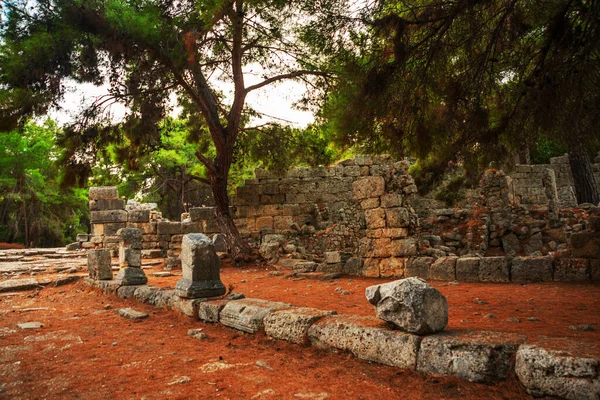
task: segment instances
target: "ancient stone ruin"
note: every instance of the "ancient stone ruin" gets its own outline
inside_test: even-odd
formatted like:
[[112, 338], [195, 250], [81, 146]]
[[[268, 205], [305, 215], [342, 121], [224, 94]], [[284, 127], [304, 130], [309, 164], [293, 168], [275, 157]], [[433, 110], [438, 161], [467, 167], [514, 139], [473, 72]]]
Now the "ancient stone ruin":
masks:
[[[417, 195], [417, 188], [408, 172], [409, 162], [394, 160], [388, 156], [358, 156], [330, 167], [296, 168], [281, 176], [257, 168], [254, 178], [239, 187], [232, 199], [231, 212], [240, 231], [267, 259], [293, 269], [296, 273], [321, 272], [391, 278], [414, 277], [445, 281], [486, 282], [585, 281], [600, 279], [600, 211], [596, 205], [584, 204], [574, 208], [572, 181], [563, 157], [553, 159], [550, 165], [519, 165], [511, 176], [496, 170], [488, 170], [481, 180], [479, 189], [455, 208], [449, 208]], [[160, 213], [143, 204], [127, 207], [125, 201], [119, 199], [116, 187], [90, 188], [92, 234], [83, 247], [111, 249], [116, 256], [120, 241], [119, 228], [135, 228], [141, 232], [141, 257], [165, 257], [167, 269], [180, 266], [181, 241], [186, 233], [202, 233], [217, 240], [220, 251], [224, 249], [212, 207], [191, 208], [179, 221], [164, 220]], [[594, 170], [600, 174], [600, 164], [594, 164]]]

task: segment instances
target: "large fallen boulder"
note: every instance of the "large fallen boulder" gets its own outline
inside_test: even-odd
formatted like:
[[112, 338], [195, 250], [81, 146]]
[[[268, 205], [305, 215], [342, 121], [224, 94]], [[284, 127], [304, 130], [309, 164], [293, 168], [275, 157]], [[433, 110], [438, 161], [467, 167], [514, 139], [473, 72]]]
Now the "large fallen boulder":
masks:
[[404, 331], [420, 335], [430, 334], [441, 331], [445, 328], [448, 322], [448, 308], [446, 298], [437, 290], [420, 278], [412, 277], [391, 282], [384, 284], [371, 286], [366, 289], [366, 296], [369, 302], [375, 306], [376, 313], [379, 318], [392, 324]]

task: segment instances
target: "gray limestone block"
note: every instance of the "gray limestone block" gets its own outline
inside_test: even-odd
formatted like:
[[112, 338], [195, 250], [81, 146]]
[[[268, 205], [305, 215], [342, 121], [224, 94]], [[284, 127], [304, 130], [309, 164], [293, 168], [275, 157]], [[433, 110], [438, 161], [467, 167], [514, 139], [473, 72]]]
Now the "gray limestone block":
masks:
[[103, 232], [102, 234], [106, 236], [112, 236], [117, 235], [117, 232], [121, 229], [127, 227], [127, 223], [123, 221], [124, 222], [110, 223], [106, 223], [102, 225], [103, 227]]
[[189, 209], [190, 217], [191, 221], [193, 222], [209, 220], [212, 220], [216, 218], [215, 213], [215, 207], [193, 207]]
[[173, 235], [182, 234], [183, 230], [182, 223], [180, 222], [162, 221], [157, 222], [157, 234], [162, 235]]
[[506, 257], [499, 256], [495, 257], [485, 257], [480, 260], [479, 269], [479, 282], [509, 282], [510, 280], [509, 274], [510, 264], [510, 258]]
[[362, 272], [363, 262], [362, 258], [358, 257], [350, 257], [346, 262], [343, 267], [343, 272], [350, 275], [361, 275]]
[[424, 279], [429, 279], [429, 270], [431, 265], [434, 261], [434, 257], [412, 257], [407, 261], [406, 266], [405, 275], [408, 277], [418, 277]]
[[89, 200], [89, 210], [92, 211], [121, 210], [125, 210], [125, 201], [118, 199], [102, 199], [98, 200]]
[[308, 339], [313, 346], [323, 349], [334, 349], [351, 352], [358, 358], [400, 368], [415, 369], [420, 338], [417, 336], [389, 329], [385, 324], [373, 317], [345, 316], [330, 316], [323, 318], [312, 325], [308, 330]]
[[512, 262], [511, 271], [511, 280], [514, 282], [524, 283], [531, 282], [541, 282], [552, 281], [553, 277], [552, 276], [553, 270], [551, 257], [515, 257]]
[[479, 282], [480, 257], [460, 257], [456, 262], [456, 280], [463, 282]]
[[400, 257], [417, 256], [417, 243], [415, 238], [405, 238], [407, 239], [393, 240], [391, 244], [391, 250], [392, 256]]
[[134, 267], [138, 268], [141, 267], [141, 250], [123, 247], [123, 244], [119, 248], [119, 267]]
[[287, 341], [292, 343], [303, 344], [308, 343], [308, 339], [307, 334], [309, 329], [316, 321], [325, 316], [338, 314], [334, 311], [327, 311], [310, 308], [292, 308], [294, 309], [276, 311], [268, 315], [264, 320], [264, 328], [266, 334], [274, 338]]
[[507, 256], [512, 257], [516, 256], [516, 255], [520, 250], [520, 244], [518, 239], [516, 235], [511, 233], [502, 237], [502, 246]]
[[443, 333], [426, 337], [422, 340], [418, 358], [417, 370], [426, 373], [444, 375], [453, 375], [469, 381], [483, 383], [491, 383], [504, 380], [512, 373], [514, 362], [514, 356], [519, 345], [525, 341], [525, 336], [507, 333], [482, 332], [474, 333]]
[[102, 280], [112, 280], [111, 257], [110, 250], [104, 249], [98, 249], [96, 250], [89, 250], [87, 253], [87, 262], [88, 270], [90, 278]]
[[432, 263], [429, 269], [429, 279], [433, 280], [446, 281], [452, 281], [456, 280], [456, 276], [457, 256], [449, 256], [445, 257], [439, 257], [436, 261]]
[[77, 234], [76, 239], [77, 242], [87, 242], [89, 239], [89, 235], [87, 234]]
[[229, 301], [230, 300], [211, 300], [200, 303], [198, 307], [198, 320], [209, 323], [218, 323], [220, 314], [222, 310]]
[[142, 285], [137, 287], [134, 294], [134, 298], [139, 301], [143, 303], [155, 306], [161, 308], [172, 308], [172, 300], [175, 296], [174, 291], [170, 290], [164, 290], [158, 287], [147, 285]]
[[88, 205], [89, 212], [94, 211], [118, 210], [124, 210], [125, 206], [125, 201], [116, 199], [114, 200], [89, 200]]
[[147, 282], [147, 278], [144, 272], [141, 268], [135, 267], [122, 267], [118, 272], [115, 280], [122, 285], [145, 285]]
[[117, 289], [117, 296], [121, 298], [129, 298], [134, 297], [135, 293], [136, 290], [142, 286], [143, 285], [132, 285], [130, 286], [122, 286]]
[[122, 228], [117, 232], [117, 236], [119, 236], [120, 243], [122, 247], [124, 247], [138, 250], [142, 250], [142, 241], [143, 235], [141, 230], [134, 228]]
[[90, 211], [90, 221], [92, 224], [103, 223], [127, 223], [127, 212], [124, 210], [108, 210], [104, 211]]
[[200, 304], [207, 300], [204, 298], [183, 298], [176, 295], [171, 300], [171, 305], [173, 309], [181, 313], [193, 318], [198, 319], [198, 312]]
[[143, 319], [148, 318], [148, 314], [143, 312], [137, 311], [131, 308], [123, 308], [118, 310], [118, 312], [120, 316], [134, 321], [138, 321]]
[[145, 223], [150, 221], [150, 210], [131, 210], [129, 211], [128, 212], [128, 222], [141, 223]]
[[121, 282], [116, 280], [101, 280], [97, 281], [98, 288], [105, 294], [111, 294], [116, 295], [118, 289], [121, 285]]
[[182, 230], [183, 234], [194, 233], [203, 233], [204, 231], [204, 224], [200, 221], [193, 221], [191, 222], [183, 222], [181, 223], [182, 227]]
[[443, 330], [448, 322], [448, 306], [446, 298], [437, 290], [421, 279], [412, 277], [374, 286], [367, 287], [365, 294], [368, 301], [375, 306], [377, 317], [394, 325], [400, 329], [407, 332], [422, 335], [433, 333]]
[[275, 302], [259, 299], [245, 299], [241, 300], [230, 301], [221, 311], [219, 319], [222, 324], [232, 328], [250, 333], [254, 333], [263, 330], [265, 317], [274, 311], [294, 307], [289, 304], [279, 302]]
[[[528, 344], [520, 346], [516, 355], [516, 374], [528, 393], [536, 397], [549, 396], [573, 400], [596, 399], [600, 398], [600, 359], [597, 357], [580, 350], [574, 351], [570, 346], [568, 351], [563, 345], [561, 351], [555, 350], [541, 342], [536, 344]], [[577, 347], [598, 347], [597, 344], [588, 344], [582, 343]]]
[[176, 291], [179, 296], [187, 298], [206, 298], [219, 296], [225, 294], [226, 289], [220, 279], [220, 260], [215, 251], [214, 245], [211, 239], [201, 233], [185, 234], [182, 241], [182, 251], [180, 257], [182, 264], [182, 279], [177, 282], [176, 287]]
[[89, 200], [107, 200], [118, 199], [118, 190], [116, 186], [106, 186], [102, 187], [90, 187], [88, 195]]
[[26, 290], [35, 289], [41, 287], [40, 283], [34, 278], [29, 278], [25, 279], [11, 279], [0, 281], [0, 293], [5, 292], [9, 292], [22, 291]]
[[298, 260], [298, 262], [297, 262], [293, 265], [292, 270], [295, 273], [299, 273], [312, 272], [316, 271], [318, 266], [316, 262], [304, 260]]

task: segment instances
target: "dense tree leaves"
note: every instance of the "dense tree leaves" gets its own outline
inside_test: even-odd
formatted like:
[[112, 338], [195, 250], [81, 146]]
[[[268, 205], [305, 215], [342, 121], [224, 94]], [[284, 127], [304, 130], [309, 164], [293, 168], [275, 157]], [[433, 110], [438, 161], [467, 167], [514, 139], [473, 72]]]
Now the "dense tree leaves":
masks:
[[443, 168], [448, 160], [461, 160], [470, 171], [480, 168], [492, 160], [504, 160], [541, 136], [562, 142], [568, 147], [579, 200], [596, 203], [600, 200], [591, 172], [587, 148], [596, 147], [600, 121], [600, 2], [560, 0], [529, 1], [525, 0], [463, 1], [429, 0], [425, 1], [381, 1], [369, 3], [360, 15], [364, 23], [356, 32], [352, 51], [344, 51], [336, 62], [343, 66], [345, 78], [328, 100], [323, 115], [330, 118], [340, 142], [373, 151], [381, 151], [391, 145], [392, 152], [418, 157], [431, 165]]
[[[67, 150], [69, 184], [88, 176], [99, 152], [109, 144], [127, 139], [129, 147], [121, 149], [121, 157], [129, 160], [128, 167], [133, 169], [140, 158], [160, 146], [159, 122], [168, 114], [169, 95], [175, 94], [187, 115], [187, 120], [195, 133], [208, 132], [215, 152], [205, 154], [206, 146], [196, 148], [195, 157], [203, 164], [216, 201], [217, 219], [233, 254], [250, 251], [240, 237], [229, 214], [227, 190], [230, 169], [234, 161], [234, 150], [242, 127], [247, 128], [245, 100], [249, 93], [285, 79], [302, 79], [316, 85], [315, 79], [324, 79], [328, 76], [317, 68], [320, 61], [318, 54], [303, 44], [300, 32], [302, 17], [318, 20], [319, 11], [328, 15], [327, 5], [340, 2], [325, 2], [318, 8], [313, 1], [290, 2], [278, 0], [187, 0], [174, 2], [138, 0], [39, 0], [30, 4], [3, 0], [3, 7], [6, 11], [0, 47], [0, 111], [5, 126], [20, 122], [22, 116], [45, 111], [63, 96], [65, 79], [97, 83], [108, 82], [110, 86], [106, 97], [99, 98], [65, 134], [62, 142]], [[131, 110], [121, 124], [108, 124], [104, 118], [107, 106], [116, 101], [126, 104]], [[246, 84], [246, 74], [259, 75], [256, 83]]]
[[1, 134], [0, 139], [0, 241], [23, 243], [27, 246], [59, 246], [74, 240], [77, 233], [87, 232], [87, 196], [83, 189], [59, 189], [60, 171], [56, 161], [60, 155], [60, 150], [54, 142], [54, 138], [58, 131], [55, 124], [49, 121], [42, 126], [27, 124], [21, 129]]

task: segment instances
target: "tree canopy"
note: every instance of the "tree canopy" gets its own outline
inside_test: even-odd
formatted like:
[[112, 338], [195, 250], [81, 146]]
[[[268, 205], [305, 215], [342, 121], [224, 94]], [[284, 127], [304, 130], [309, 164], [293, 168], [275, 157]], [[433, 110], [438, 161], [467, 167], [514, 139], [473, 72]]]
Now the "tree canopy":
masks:
[[364, 9], [361, 18], [363, 23], [354, 36], [355, 47], [333, 61], [344, 67], [344, 77], [328, 100], [323, 115], [329, 118], [340, 143], [378, 152], [392, 143], [392, 150], [398, 154], [415, 156], [443, 167], [450, 160], [461, 160], [470, 168], [480, 167], [492, 160], [503, 159], [542, 136], [562, 143], [568, 148], [578, 199], [582, 202], [598, 203], [599, 199], [586, 148], [597, 146], [600, 117], [600, 1], [545, 0], [541, 1], [517, 0], [473, 1], [423, 0], [417, 1], [375, 1]]
[[[109, 83], [108, 93], [83, 112], [80, 119], [66, 130], [62, 143], [68, 150], [65, 154], [69, 183], [82, 182], [88, 177], [98, 151], [111, 143], [122, 141], [124, 134], [128, 140], [127, 158], [132, 168], [140, 156], [158, 147], [160, 139], [159, 122], [167, 115], [170, 96], [176, 95], [193, 136], [209, 136], [215, 153], [205, 153], [209, 148], [198, 146], [194, 155], [206, 170], [205, 182], [211, 185], [216, 204], [217, 219], [233, 254], [247, 252], [250, 248], [241, 240], [229, 213], [227, 187], [229, 172], [234, 160], [234, 149], [241, 133], [261, 129], [248, 126], [252, 113], [245, 105], [246, 97], [259, 89], [286, 79], [302, 79], [315, 88], [329, 76], [321, 69], [319, 55], [303, 42], [308, 37], [302, 25], [302, 18], [315, 19], [323, 11], [325, 19], [332, 11], [343, 7], [343, 2], [330, 0], [289, 2], [280, 0], [191, 0], [174, 2], [158, 0], [39, 0], [33, 3], [3, 0], [4, 17], [0, 47], [0, 113], [5, 129], [16, 125], [24, 116], [43, 113], [64, 95], [65, 81]], [[130, 108], [126, 118], [119, 124], [107, 123], [104, 112], [108, 105], [118, 100]], [[252, 84], [245, 83], [250, 75], [255, 75]], [[226, 91], [219, 82], [228, 84]]]

